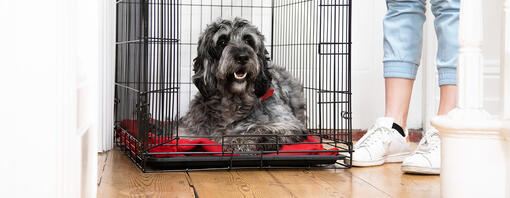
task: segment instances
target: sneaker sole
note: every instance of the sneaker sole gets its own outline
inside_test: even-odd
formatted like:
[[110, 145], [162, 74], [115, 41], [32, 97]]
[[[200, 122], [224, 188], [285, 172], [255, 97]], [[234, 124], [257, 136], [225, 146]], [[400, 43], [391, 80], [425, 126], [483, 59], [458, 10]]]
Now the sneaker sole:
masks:
[[[408, 152], [404, 153], [402, 153], [390, 155], [383, 157], [382, 159], [370, 161], [357, 161], [353, 160], [352, 162], [352, 166], [362, 167], [373, 166], [381, 165], [385, 163], [388, 163], [401, 162], [407, 157], [411, 154]], [[349, 159], [347, 157], [344, 162], [347, 164]]]
[[415, 166], [403, 165], [402, 166], [401, 170], [405, 173], [416, 174], [436, 175], [439, 175], [440, 173], [440, 168], [431, 168]]

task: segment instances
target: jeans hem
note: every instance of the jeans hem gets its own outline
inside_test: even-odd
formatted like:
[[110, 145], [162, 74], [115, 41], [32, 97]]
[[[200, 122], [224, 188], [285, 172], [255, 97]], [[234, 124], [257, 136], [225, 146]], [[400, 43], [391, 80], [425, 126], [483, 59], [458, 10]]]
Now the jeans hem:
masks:
[[444, 85], [456, 85], [457, 77], [457, 71], [456, 67], [439, 67], [438, 70], [438, 80], [439, 86]]
[[384, 76], [385, 78], [389, 77], [402, 78], [411, 79], [415, 79], [417, 73], [418, 65], [410, 62], [398, 61], [385, 61], [384, 64]]

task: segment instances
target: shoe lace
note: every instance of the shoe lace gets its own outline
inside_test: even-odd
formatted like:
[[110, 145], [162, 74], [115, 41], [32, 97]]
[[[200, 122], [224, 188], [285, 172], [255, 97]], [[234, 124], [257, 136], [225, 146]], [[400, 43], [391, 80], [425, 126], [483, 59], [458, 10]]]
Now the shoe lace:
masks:
[[372, 126], [367, 132], [354, 146], [355, 150], [356, 149], [372, 145], [376, 142], [382, 140], [383, 142], [388, 141], [388, 137], [389, 139], [391, 132], [392, 134], [392, 130], [386, 127], [384, 127]]
[[432, 130], [427, 130], [424, 135], [424, 136], [419, 143], [418, 148], [416, 151], [418, 153], [424, 153], [433, 151], [440, 148], [440, 143], [439, 132], [435, 129], [430, 129]]

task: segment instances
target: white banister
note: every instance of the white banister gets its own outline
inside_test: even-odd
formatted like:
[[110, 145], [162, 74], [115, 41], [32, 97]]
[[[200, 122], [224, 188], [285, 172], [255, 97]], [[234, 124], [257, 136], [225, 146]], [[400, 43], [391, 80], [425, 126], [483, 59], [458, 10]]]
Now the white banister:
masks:
[[510, 0], [505, 0], [503, 7], [504, 13], [503, 11], [502, 28], [502, 44], [501, 49], [502, 47], [501, 54], [501, 71], [502, 92], [501, 92], [503, 108], [503, 112], [502, 116], [504, 120], [510, 120]]
[[493, 119], [483, 108], [483, 57], [481, 51], [481, 47], [483, 40], [482, 10], [483, 6], [483, 0], [461, 0], [459, 28], [459, 43], [460, 47], [458, 59], [457, 78], [458, 93], [457, 108], [453, 110], [446, 116], [439, 116], [432, 119], [432, 124], [440, 131], [441, 139], [441, 197], [505, 197], [506, 164], [505, 155], [505, 141], [501, 132], [501, 121]]
[[476, 0], [472, 1], [461, 1], [459, 28], [459, 44], [460, 44], [458, 64], [463, 66], [458, 68], [458, 76], [457, 80], [458, 84], [458, 97], [457, 106], [460, 108], [471, 108], [473, 109], [482, 108], [483, 104], [483, 57], [481, 51], [481, 45], [483, 40], [482, 9], [482, 0]]

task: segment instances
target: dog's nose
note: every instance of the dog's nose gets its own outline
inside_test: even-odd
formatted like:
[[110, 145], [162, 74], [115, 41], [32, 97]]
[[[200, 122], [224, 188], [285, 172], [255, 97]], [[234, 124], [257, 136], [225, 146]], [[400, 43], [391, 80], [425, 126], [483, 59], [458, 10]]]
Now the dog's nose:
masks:
[[243, 65], [247, 63], [249, 59], [249, 54], [247, 53], [239, 53], [237, 57], [236, 58], [237, 63]]

